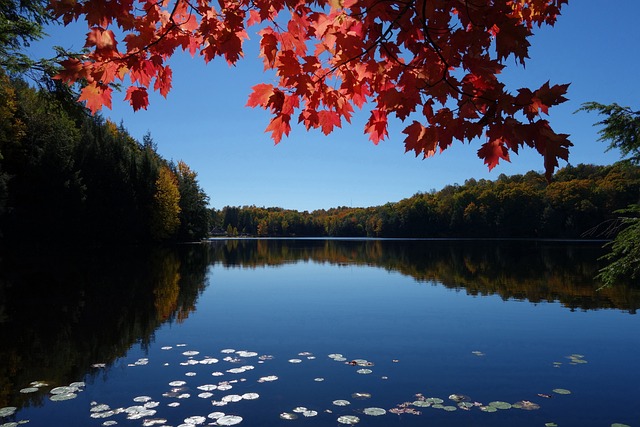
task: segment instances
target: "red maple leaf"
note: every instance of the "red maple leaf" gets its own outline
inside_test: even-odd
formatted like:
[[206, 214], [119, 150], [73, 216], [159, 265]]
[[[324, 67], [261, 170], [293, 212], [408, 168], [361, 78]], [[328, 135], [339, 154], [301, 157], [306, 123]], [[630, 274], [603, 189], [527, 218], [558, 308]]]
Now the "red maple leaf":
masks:
[[488, 166], [489, 170], [491, 170], [498, 164], [501, 159], [503, 160], [510, 161], [508, 151], [504, 144], [504, 140], [498, 139], [484, 143], [478, 151], [478, 157], [484, 159], [484, 163]]
[[147, 109], [148, 103], [148, 96], [147, 89], [143, 87], [131, 86], [127, 89], [126, 95], [124, 99], [129, 101], [135, 111], [139, 110], [140, 108]]
[[321, 128], [322, 132], [326, 135], [330, 134], [333, 131], [334, 127], [341, 127], [341, 123], [340, 118], [337, 112], [323, 110], [318, 112], [318, 122]]
[[111, 100], [112, 88], [94, 81], [82, 88], [79, 98], [79, 102], [86, 101], [86, 107], [89, 108], [92, 113], [95, 113], [104, 106], [111, 109]]
[[387, 127], [388, 125], [387, 115], [383, 112], [377, 109], [372, 111], [369, 119], [365, 127], [365, 133], [369, 134], [369, 138], [374, 144], [378, 144], [382, 140], [388, 135]]
[[277, 144], [281, 141], [283, 134], [287, 136], [291, 129], [289, 122], [290, 122], [290, 115], [278, 115], [272, 119], [268, 126], [265, 130], [265, 132], [271, 132], [273, 141]]

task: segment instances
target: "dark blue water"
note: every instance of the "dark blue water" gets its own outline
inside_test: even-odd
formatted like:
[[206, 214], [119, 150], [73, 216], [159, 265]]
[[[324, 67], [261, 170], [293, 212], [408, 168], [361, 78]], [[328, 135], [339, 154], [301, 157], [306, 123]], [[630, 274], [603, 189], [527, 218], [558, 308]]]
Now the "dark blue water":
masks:
[[[484, 265], [468, 255], [467, 273], [444, 271], [428, 263], [408, 275], [412, 262], [394, 260], [389, 248], [382, 248], [383, 255], [372, 255], [369, 249], [350, 246], [337, 256], [300, 256], [300, 246], [288, 247], [288, 255], [269, 258], [263, 247], [225, 247], [226, 256], [208, 254], [199, 287], [187, 303], [181, 293], [168, 321], [160, 321], [150, 336], [134, 343], [118, 356], [93, 354], [93, 363], [106, 363], [106, 367], [90, 367], [74, 379], [85, 382], [73, 400], [50, 401], [52, 383], [32, 395], [40, 397], [21, 406], [14, 415], [0, 419], [0, 424], [29, 420], [30, 426], [99, 426], [109, 421], [128, 426], [157, 425], [171, 426], [196, 425], [195, 415], [207, 418], [202, 425], [217, 422], [206, 416], [217, 411], [242, 417], [241, 426], [311, 426], [342, 425], [337, 419], [344, 415], [358, 416], [360, 426], [543, 426], [548, 422], [563, 426], [609, 426], [616, 422], [640, 427], [640, 323], [632, 308], [568, 309], [574, 304], [599, 305], [574, 289], [555, 301], [540, 301], [530, 296], [531, 288], [540, 278], [524, 277], [525, 273], [479, 274]], [[103, 418], [91, 418], [91, 409], [102, 403], [117, 411], [137, 405], [134, 397], [149, 396], [153, 413], [139, 419], [128, 419], [125, 412]], [[595, 286], [577, 273], [559, 268], [561, 278], [541, 269], [541, 279], [560, 283], [549, 294], [563, 288]], [[438, 397], [452, 411], [431, 407], [403, 406], [421, 412], [395, 414], [388, 411], [421, 398]], [[512, 403], [526, 401], [540, 406], [536, 410], [500, 409], [489, 413], [480, 409], [496, 401]], [[202, 385], [226, 382], [232, 387], [227, 390], [211, 390], [212, 396], [198, 396]], [[182, 283], [188, 273], [178, 267], [177, 272], [155, 280]], [[243, 399], [218, 406], [225, 396], [258, 393], [258, 399]], [[339, 352], [348, 362], [357, 359], [369, 360], [371, 367], [356, 366], [328, 357]], [[449, 395], [464, 394], [474, 406], [463, 411]], [[159, 294], [171, 294], [169, 285], [154, 289], [156, 314], [161, 312]], [[365, 408], [380, 407], [388, 412], [381, 416], [366, 415]], [[506, 297], [508, 292], [486, 291], [503, 287], [522, 294], [521, 298]], [[299, 406], [318, 412], [312, 418], [292, 411]], [[33, 380], [49, 381], [46, 372], [33, 369]], [[438, 260], [437, 265], [455, 264], [459, 254]], [[470, 289], [474, 279], [478, 283], [492, 281], [488, 288]], [[108, 326], [98, 333], [97, 340], [108, 340]], [[24, 384], [13, 384], [17, 388], [27, 387], [28, 372], [20, 376]], [[284, 412], [298, 415], [295, 420], [281, 419]], [[346, 407], [333, 404], [338, 398], [351, 402]], [[248, 366], [244, 372], [234, 373], [227, 370]], [[218, 363], [203, 364], [208, 357], [217, 359]], [[235, 252], [251, 250], [251, 258]], [[584, 254], [585, 265], [596, 262]], [[181, 386], [169, 385], [172, 381], [185, 381]], [[571, 394], [558, 394], [557, 389], [569, 390]], [[523, 289], [513, 288], [520, 279]], [[260, 380], [275, 375], [276, 381]], [[371, 394], [364, 399], [354, 393]], [[246, 356], [241, 351], [256, 352]]]

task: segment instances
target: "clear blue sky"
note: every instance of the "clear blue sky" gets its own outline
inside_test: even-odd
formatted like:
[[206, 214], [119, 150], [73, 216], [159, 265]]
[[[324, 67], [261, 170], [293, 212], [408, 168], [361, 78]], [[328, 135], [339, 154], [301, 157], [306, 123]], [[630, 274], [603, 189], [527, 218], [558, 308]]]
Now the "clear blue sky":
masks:
[[[502, 163], [490, 172], [476, 154], [480, 143], [464, 144], [458, 142], [444, 152], [424, 160], [404, 151], [402, 123], [394, 121], [390, 127], [390, 138], [378, 145], [373, 145], [362, 131], [369, 109], [357, 112], [352, 123], [329, 135], [294, 127], [290, 135], [276, 146], [264, 131], [270, 118], [266, 111], [245, 107], [251, 86], [271, 78], [262, 72], [262, 63], [257, 57], [258, 36], [253, 34], [245, 47], [245, 58], [235, 67], [230, 67], [221, 59], [205, 65], [202, 59], [179, 53], [170, 62], [174, 72], [173, 88], [167, 99], [154, 95], [148, 110], [133, 112], [121, 92], [114, 95], [113, 110], [105, 110], [101, 113], [117, 123], [122, 121], [132, 136], [140, 140], [148, 130], [157, 144], [159, 153], [167, 159], [184, 160], [198, 175], [199, 183], [209, 196], [211, 207], [251, 205], [284, 207], [303, 211], [340, 206], [373, 206], [396, 201], [422, 191], [437, 190], [448, 184], [462, 183], [469, 178], [496, 179], [500, 173], [511, 174], [543, 170], [543, 158], [529, 148], [511, 157], [512, 163]], [[640, 26], [637, 22], [640, 11], [640, 0], [621, 0], [611, 3], [593, 0], [571, 0], [555, 26], [536, 29], [526, 70], [509, 60], [504, 76], [509, 88], [514, 91], [520, 87], [537, 87], [550, 79], [552, 84], [571, 83], [567, 102], [551, 109], [549, 119], [556, 132], [569, 133], [574, 146], [570, 154], [570, 163], [611, 164], [619, 159], [618, 152], [605, 152], [605, 144], [597, 141], [597, 129], [591, 125], [599, 119], [594, 113], [573, 113], [584, 102], [618, 103], [640, 110]], [[82, 48], [86, 31], [83, 27], [50, 28], [51, 39], [44, 42], [71, 48]]]

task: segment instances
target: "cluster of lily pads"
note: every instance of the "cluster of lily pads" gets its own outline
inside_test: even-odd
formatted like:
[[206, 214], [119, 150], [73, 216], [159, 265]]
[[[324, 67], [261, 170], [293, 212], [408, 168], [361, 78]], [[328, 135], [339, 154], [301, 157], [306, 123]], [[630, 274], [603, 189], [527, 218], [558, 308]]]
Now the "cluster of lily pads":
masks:
[[[228, 426], [240, 424], [245, 420], [232, 408], [236, 402], [256, 400], [260, 398], [257, 388], [263, 389], [268, 385], [258, 385], [279, 380], [279, 376], [271, 374], [260, 376], [250, 373], [249, 380], [244, 376], [260, 365], [275, 358], [271, 355], [260, 355], [256, 351], [228, 349], [219, 350], [220, 355], [202, 355], [196, 350], [178, 350], [184, 358], [178, 365], [186, 367], [185, 378], [174, 378], [167, 382], [167, 388], [158, 396], [134, 396], [128, 404], [113, 407], [106, 403], [92, 402], [89, 411], [89, 417], [96, 420], [106, 427], [118, 424], [118, 417], [130, 420], [141, 420], [142, 427], [161, 426], [168, 427], [169, 418], [163, 413], [180, 406], [184, 399], [196, 397], [203, 402], [202, 414], [188, 416], [181, 420], [178, 427], [190, 427], [200, 425]], [[447, 398], [431, 397], [418, 393], [410, 400], [387, 409], [375, 406], [353, 405], [350, 400], [336, 399], [326, 409], [295, 406], [279, 414], [281, 420], [293, 420], [318, 416], [322, 413], [331, 414], [339, 424], [348, 425], [358, 424], [362, 418], [404, 414], [419, 415], [428, 408], [448, 412], [477, 410], [488, 413], [517, 409], [528, 411], [540, 409], [540, 403], [524, 400], [513, 403], [495, 400], [485, 404], [474, 400], [464, 394], [451, 394]], [[365, 359], [350, 359], [339, 353], [331, 353], [327, 357], [335, 362], [352, 366], [356, 374], [368, 375], [373, 373], [374, 363]], [[75, 382], [65, 386], [58, 386], [49, 390], [50, 401], [62, 401], [75, 398], [85, 387], [84, 382]], [[287, 361], [293, 365], [317, 359], [311, 352], [301, 352]], [[42, 381], [35, 381], [19, 391], [23, 393], [34, 393], [49, 385]], [[15, 416], [18, 409], [14, 407], [0, 408], [0, 424], [4, 418]], [[538, 393], [540, 398], [550, 398], [554, 395], [569, 395], [572, 391], [557, 387], [551, 394]], [[356, 392], [350, 395], [353, 400], [366, 400], [373, 396], [367, 392]], [[140, 358], [126, 366], [135, 367], [148, 365], [151, 361], [147, 358]], [[587, 363], [582, 355], [574, 354], [568, 357], [572, 364]], [[15, 427], [27, 421], [1, 423], [0, 427]], [[167, 351], [186, 346], [186, 343], [173, 346], [165, 346], [160, 349]], [[97, 369], [107, 368], [105, 364], [98, 363], [92, 366]], [[475, 356], [485, 356], [481, 351], [473, 351]], [[623, 424], [613, 424], [612, 427], [629, 427]], [[325, 378], [317, 377], [313, 381], [322, 382]], [[209, 380], [199, 380], [204, 375]], [[229, 391], [237, 387], [240, 391]], [[553, 427], [554, 423], [548, 423], [548, 427]], [[231, 409], [222, 411], [223, 406]]]
[[420, 415], [422, 410], [426, 408], [438, 409], [449, 412], [455, 411], [459, 409], [468, 411], [477, 407], [480, 411], [487, 412], [496, 412], [500, 410], [514, 409], [531, 410], [535, 410], [540, 408], [539, 404], [526, 400], [519, 401], [512, 404], [504, 401], [494, 401], [484, 404], [473, 400], [468, 396], [460, 394], [452, 394], [448, 396], [449, 403], [440, 397], [425, 397], [423, 394], [419, 393], [414, 396], [414, 400], [401, 403], [388, 411], [397, 415], [404, 414]]

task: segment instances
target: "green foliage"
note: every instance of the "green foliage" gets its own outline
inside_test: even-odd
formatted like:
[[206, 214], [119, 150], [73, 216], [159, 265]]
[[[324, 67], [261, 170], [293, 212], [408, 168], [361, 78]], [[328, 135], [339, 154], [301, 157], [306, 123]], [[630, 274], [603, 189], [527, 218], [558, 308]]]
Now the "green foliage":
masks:
[[640, 111], [634, 111], [627, 107], [622, 107], [615, 103], [608, 105], [592, 102], [582, 104], [582, 108], [577, 111], [595, 111], [607, 117], [603, 120], [596, 123], [596, 125], [603, 126], [599, 132], [601, 141], [610, 141], [609, 149], [616, 149], [620, 150], [622, 157], [635, 164], [640, 164]]
[[242, 234], [265, 236], [323, 236], [432, 238], [461, 237], [491, 238], [496, 237], [567, 238], [595, 237], [604, 238], [598, 225], [616, 218], [614, 211], [635, 202], [640, 188], [640, 167], [619, 163], [611, 166], [577, 165], [565, 167], [557, 172], [552, 183], [548, 185], [542, 173], [530, 172], [524, 175], [501, 176], [495, 181], [470, 179], [462, 185], [448, 185], [438, 192], [420, 193], [398, 202], [375, 207], [361, 208], [341, 207], [309, 213], [277, 208], [264, 208], [252, 206], [228, 207], [211, 213], [214, 228], [222, 233], [230, 226]]
[[179, 207], [180, 211], [179, 216], [180, 224], [177, 234], [179, 240], [186, 241], [196, 241], [201, 239], [207, 237], [209, 230], [209, 215], [207, 210], [208, 198], [206, 194], [200, 187], [197, 180], [197, 173], [191, 170], [185, 162], [179, 161], [173, 171], [177, 178], [180, 197]]
[[[612, 251], [604, 257], [610, 263], [601, 271], [599, 276], [607, 286], [614, 285], [620, 281], [629, 280], [637, 283], [640, 276], [640, 220], [638, 216], [640, 209], [638, 205], [638, 196], [639, 192], [635, 189], [632, 193], [635, 198], [630, 204], [628, 208], [620, 210], [621, 214], [631, 214], [631, 216], [622, 216], [617, 220], [619, 232], [609, 246]], [[607, 118], [595, 124], [603, 127], [599, 132], [601, 141], [609, 141], [609, 149], [618, 149], [626, 163], [636, 165], [640, 164], [640, 111], [634, 111], [627, 107], [622, 107], [615, 103], [608, 105], [592, 102], [583, 104], [581, 111], [596, 111]]]
[[607, 285], [611, 285], [625, 281], [631, 281], [637, 284], [640, 280], [640, 205], [635, 204], [617, 212], [624, 215], [619, 220], [621, 230], [613, 241], [608, 244], [611, 251], [603, 258], [610, 262], [607, 266], [600, 270], [598, 277]]
[[[179, 212], [180, 206], [174, 203], [164, 210], [158, 208], [159, 179], [165, 169], [172, 175], [168, 162], [157, 154], [151, 137], [147, 134], [142, 144], [129, 135], [123, 125], [117, 125], [98, 116], [88, 116], [70, 99], [59, 99], [60, 93], [52, 94], [44, 89], [36, 90], [20, 80], [12, 80], [0, 74], [0, 185], [0, 236], [8, 243], [33, 240], [40, 242], [86, 242], [101, 243], [144, 242], [162, 240], [174, 240], [183, 238], [179, 232], [182, 219], [175, 214], [166, 216], [167, 222], [157, 221], [161, 212]], [[207, 198], [195, 181], [195, 172], [189, 184], [181, 187], [187, 192], [196, 188], [201, 200], [206, 202]], [[198, 236], [205, 232], [207, 216], [205, 212], [205, 224], [199, 224]], [[172, 188], [179, 193], [181, 188], [176, 180]], [[180, 196], [172, 193], [176, 203]]]
[[43, 26], [52, 21], [46, 10], [46, 2], [41, 0], [0, 0], [0, 67], [13, 71], [24, 71], [32, 62], [27, 56], [22, 53], [22, 49], [34, 41], [41, 39], [44, 35]]

